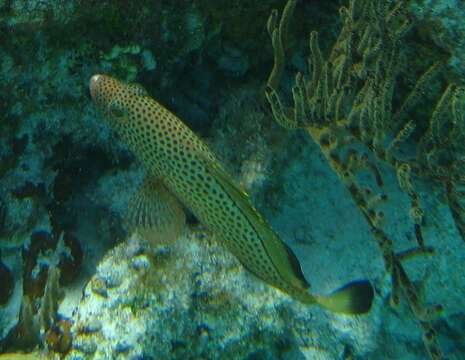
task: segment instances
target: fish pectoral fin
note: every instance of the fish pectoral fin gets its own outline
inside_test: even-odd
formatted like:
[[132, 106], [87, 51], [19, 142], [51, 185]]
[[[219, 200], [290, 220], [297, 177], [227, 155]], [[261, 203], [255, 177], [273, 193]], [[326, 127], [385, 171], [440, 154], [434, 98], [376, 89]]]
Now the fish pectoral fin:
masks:
[[368, 280], [359, 280], [348, 283], [327, 296], [320, 296], [314, 295], [315, 301], [324, 308], [334, 312], [354, 315], [359, 314], [363, 314], [369, 312], [371, 308], [374, 296], [374, 291], [372, 286]]
[[134, 193], [129, 202], [125, 220], [125, 226], [129, 232], [136, 232], [151, 243], [153, 245], [166, 244], [175, 241], [183, 232], [185, 224], [185, 214], [182, 205], [178, 200], [166, 187], [161, 180], [148, 177], [144, 181], [139, 190]]

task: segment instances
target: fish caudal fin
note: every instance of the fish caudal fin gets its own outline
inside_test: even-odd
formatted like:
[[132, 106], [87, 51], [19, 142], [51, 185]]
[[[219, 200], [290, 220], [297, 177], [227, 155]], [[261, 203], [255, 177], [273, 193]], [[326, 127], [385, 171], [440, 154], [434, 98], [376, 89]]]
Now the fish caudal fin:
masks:
[[174, 241], [182, 234], [185, 224], [185, 215], [181, 205], [174, 195], [173, 196], [160, 180], [147, 178], [144, 182], [139, 191], [135, 193], [129, 201], [128, 210], [126, 215], [125, 224], [128, 231], [137, 233], [153, 245], [167, 244]]
[[372, 286], [369, 281], [363, 280], [351, 282], [338, 289], [328, 296], [314, 296], [316, 302], [323, 307], [334, 312], [354, 315], [367, 313], [370, 309], [374, 298], [374, 291]]

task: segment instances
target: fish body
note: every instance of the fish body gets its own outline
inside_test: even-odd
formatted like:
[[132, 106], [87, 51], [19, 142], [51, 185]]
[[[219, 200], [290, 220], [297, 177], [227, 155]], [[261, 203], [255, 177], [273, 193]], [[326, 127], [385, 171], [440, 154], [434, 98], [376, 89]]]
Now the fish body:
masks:
[[181, 203], [192, 211], [203, 224], [209, 228], [235, 257], [242, 263], [245, 268], [267, 283], [306, 303], [318, 303], [324, 306], [325, 297], [314, 296], [308, 291], [309, 285], [302, 272], [298, 260], [289, 247], [278, 237], [265, 220], [253, 206], [247, 194], [237, 186], [214, 154], [199, 137], [175, 115], [149, 96], [140, 86], [124, 83], [105, 75], [94, 75], [90, 81], [90, 92], [95, 104], [128, 147], [142, 163], [151, 177], [161, 182]]

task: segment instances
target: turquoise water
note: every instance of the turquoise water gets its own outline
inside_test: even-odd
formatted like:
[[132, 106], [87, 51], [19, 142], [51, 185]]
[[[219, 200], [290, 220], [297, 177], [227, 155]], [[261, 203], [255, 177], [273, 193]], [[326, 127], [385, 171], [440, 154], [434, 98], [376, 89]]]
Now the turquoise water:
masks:
[[[394, 1], [271, 1], [261, 2], [196, 0], [192, 2], [148, 1], [0, 1], [0, 337], [0, 359], [100, 359], [464, 359], [465, 223], [463, 208], [463, 153], [465, 92], [463, 86], [464, 5], [455, 1], [420, 2]], [[174, 158], [165, 147], [182, 138], [181, 120], [215, 156], [214, 160], [187, 141]], [[196, 160], [227, 200], [214, 206], [217, 193], [187, 166], [177, 182], [173, 181], [183, 159]], [[179, 118], [169, 118], [166, 127], [175, 126], [174, 131], [163, 133], [162, 118], [140, 105], [147, 95]], [[104, 74], [120, 81], [128, 97], [97, 89], [94, 74]], [[335, 289], [360, 279], [372, 290], [350, 292], [350, 306], [331, 295]], [[316, 305], [297, 301], [302, 293], [315, 295]], [[135, 132], [124, 133], [125, 124]]]

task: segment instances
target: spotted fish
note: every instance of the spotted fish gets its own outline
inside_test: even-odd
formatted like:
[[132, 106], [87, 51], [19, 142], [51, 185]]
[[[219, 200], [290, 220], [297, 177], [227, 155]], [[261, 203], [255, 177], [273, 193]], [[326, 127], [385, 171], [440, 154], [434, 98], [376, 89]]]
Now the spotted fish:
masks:
[[[163, 186], [163, 193], [173, 194], [168, 201], [171, 205], [161, 206], [140, 206], [140, 213], [136, 218], [149, 219], [154, 215], [144, 213], [144, 209], [163, 209], [156, 215], [164, 217], [167, 209], [176, 208], [175, 201], [179, 201], [193, 212], [199, 220], [213, 232], [246, 269], [262, 280], [304, 303], [311, 304], [318, 304], [332, 311], [351, 314], [359, 314], [369, 311], [373, 298], [373, 289], [369, 282], [364, 280], [351, 282], [327, 296], [316, 295], [309, 292], [309, 285], [303, 274], [299, 263], [293, 252], [275, 233], [253, 206], [247, 194], [237, 186], [211, 150], [176, 116], [148, 95], [140, 85], [124, 83], [107, 75], [94, 75], [90, 81], [90, 91], [93, 101], [110, 125], [145, 167], [151, 179], [145, 183], [143, 191], [145, 196], [138, 196], [146, 202], [153, 198], [154, 202], [161, 201], [159, 196], [149, 196], [150, 192], [157, 193], [157, 186]], [[166, 216], [166, 223], [170, 223], [170, 216]]]

